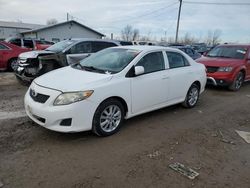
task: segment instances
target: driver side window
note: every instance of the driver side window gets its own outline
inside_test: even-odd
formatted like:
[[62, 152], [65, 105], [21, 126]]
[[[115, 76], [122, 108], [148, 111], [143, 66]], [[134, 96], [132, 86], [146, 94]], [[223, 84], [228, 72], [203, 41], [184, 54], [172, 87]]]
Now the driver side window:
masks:
[[165, 65], [163, 56], [162, 52], [153, 52], [151, 53], [146, 55], [138, 62], [136, 66], [140, 66], [144, 67], [144, 74], [150, 73], [163, 70], [165, 69]]
[[91, 45], [91, 43], [89, 42], [82, 42], [80, 43], [79, 43], [73, 46], [70, 50], [70, 54], [80, 54], [87, 53], [91, 53], [91, 48], [92, 50]]

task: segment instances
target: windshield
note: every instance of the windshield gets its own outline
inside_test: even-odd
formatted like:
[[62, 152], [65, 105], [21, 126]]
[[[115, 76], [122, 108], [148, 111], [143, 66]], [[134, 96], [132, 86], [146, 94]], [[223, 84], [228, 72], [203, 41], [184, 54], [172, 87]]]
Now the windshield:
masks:
[[231, 46], [219, 46], [217, 47], [216, 47], [209, 52], [208, 52], [207, 56], [210, 57], [220, 57], [227, 58], [240, 59], [244, 59], [245, 55], [247, 51], [247, 48], [243, 47]]
[[75, 42], [74, 40], [65, 40], [60, 42], [59, 42], [53, 45], [46, 49], [46, 50], [56, 52], [60, 52], [62, 51], [69, 46]]
[[119, 72], [127, 66], [140, 52], [141, 51], [127, 49], [115, 48], [109, 48], [101, 51], [87, 58], [83, 59], [80, 63], [81, 68], [82, 68], [88, 71], [93, 71], [105, 73], [115, 73]]

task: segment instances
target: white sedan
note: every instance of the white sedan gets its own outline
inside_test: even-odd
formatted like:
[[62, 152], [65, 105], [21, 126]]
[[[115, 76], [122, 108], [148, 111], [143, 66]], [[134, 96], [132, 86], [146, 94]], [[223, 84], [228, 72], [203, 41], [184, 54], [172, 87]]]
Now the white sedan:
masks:
[[206, 74], [204, 65], [196, 63], [188, 55], [177, 49], [163, 47], [149, 46], [125, 46], [105, 49], [83, 60], [78, 64], [55, 70], [35, 79], [32, 83], [25, 96], [25, 107], [27, 115], [36, 123], [48, 129], [60, 132], [75, 132], [91, 130], [99, 136], [108, 136], [117, 132], [120, 128], [124, 120], [144, 113], [182, 102], [185, 107], [191, 108], [195, 106], [206, 84]]

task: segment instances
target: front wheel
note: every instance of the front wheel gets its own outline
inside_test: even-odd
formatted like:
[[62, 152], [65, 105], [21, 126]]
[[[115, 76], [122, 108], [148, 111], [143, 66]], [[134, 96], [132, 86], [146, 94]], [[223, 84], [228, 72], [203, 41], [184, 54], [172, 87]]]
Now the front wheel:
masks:
[[241, 87], [244, 81], [244, 73], [243, 72], [239, 72], [236, 76], [233, 82], [229, 87], [230, 90], [234, 91], [238, 91]]
[[191, 108], [195, 106], [197, 104], [199, 97], [199, 86], [196, 84], [192, 84], [187, 93], [185, 100], [182, 104], [183, 106], [187, 108]]
[[100, 105], [97, 109], [94, 115], [92, 127], [93, 132], [99, 136], [109, 136], [119, 131], [120, 128], [124, 120], [124, 108], [120, 101], [115, 99], [112, 99], [105, 101], [102, 103]]

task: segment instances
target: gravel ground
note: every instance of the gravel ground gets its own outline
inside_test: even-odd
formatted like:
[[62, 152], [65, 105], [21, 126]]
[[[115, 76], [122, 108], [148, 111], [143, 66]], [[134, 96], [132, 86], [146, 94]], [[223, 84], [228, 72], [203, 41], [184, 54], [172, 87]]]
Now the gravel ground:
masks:
[[[203, 188], [208, 187], [249, 188], [250, 182], [250, 145], [235, 133], [236, 130], [250, 131], [250, 115], [249, 111], [250, 101], [250, 84], [247, 83], [239, 92], [231, 92], [221, 88], [208, 88], [201, 97], [197, 107], [190, 109], [185, 109], [177, 105], [139, 116], [126, 121], [120, 132], [110, 137], [102, 138], [96, 136], [90, 132], [67, 134], [56, 133], [45, 129], [33, 123], [26, 117], [8, 117], [0, 119], [0, 186], [13, 188], [46, 187], [70, 187], [74, 188], [87, 187], [155, 187], [187, 188], [192, 187]], [[28, 87], [19, 85], [12, 73], [0, 73], [0, 113], [23, 111], [23, 97]], [[170, 169], [168, 165], [175, 162], [179, 162], [192, 168], [201, 174], [196, 179], [191, 180]], [[222, 142], [221, 133], [224, 139], [231, 142]]]

